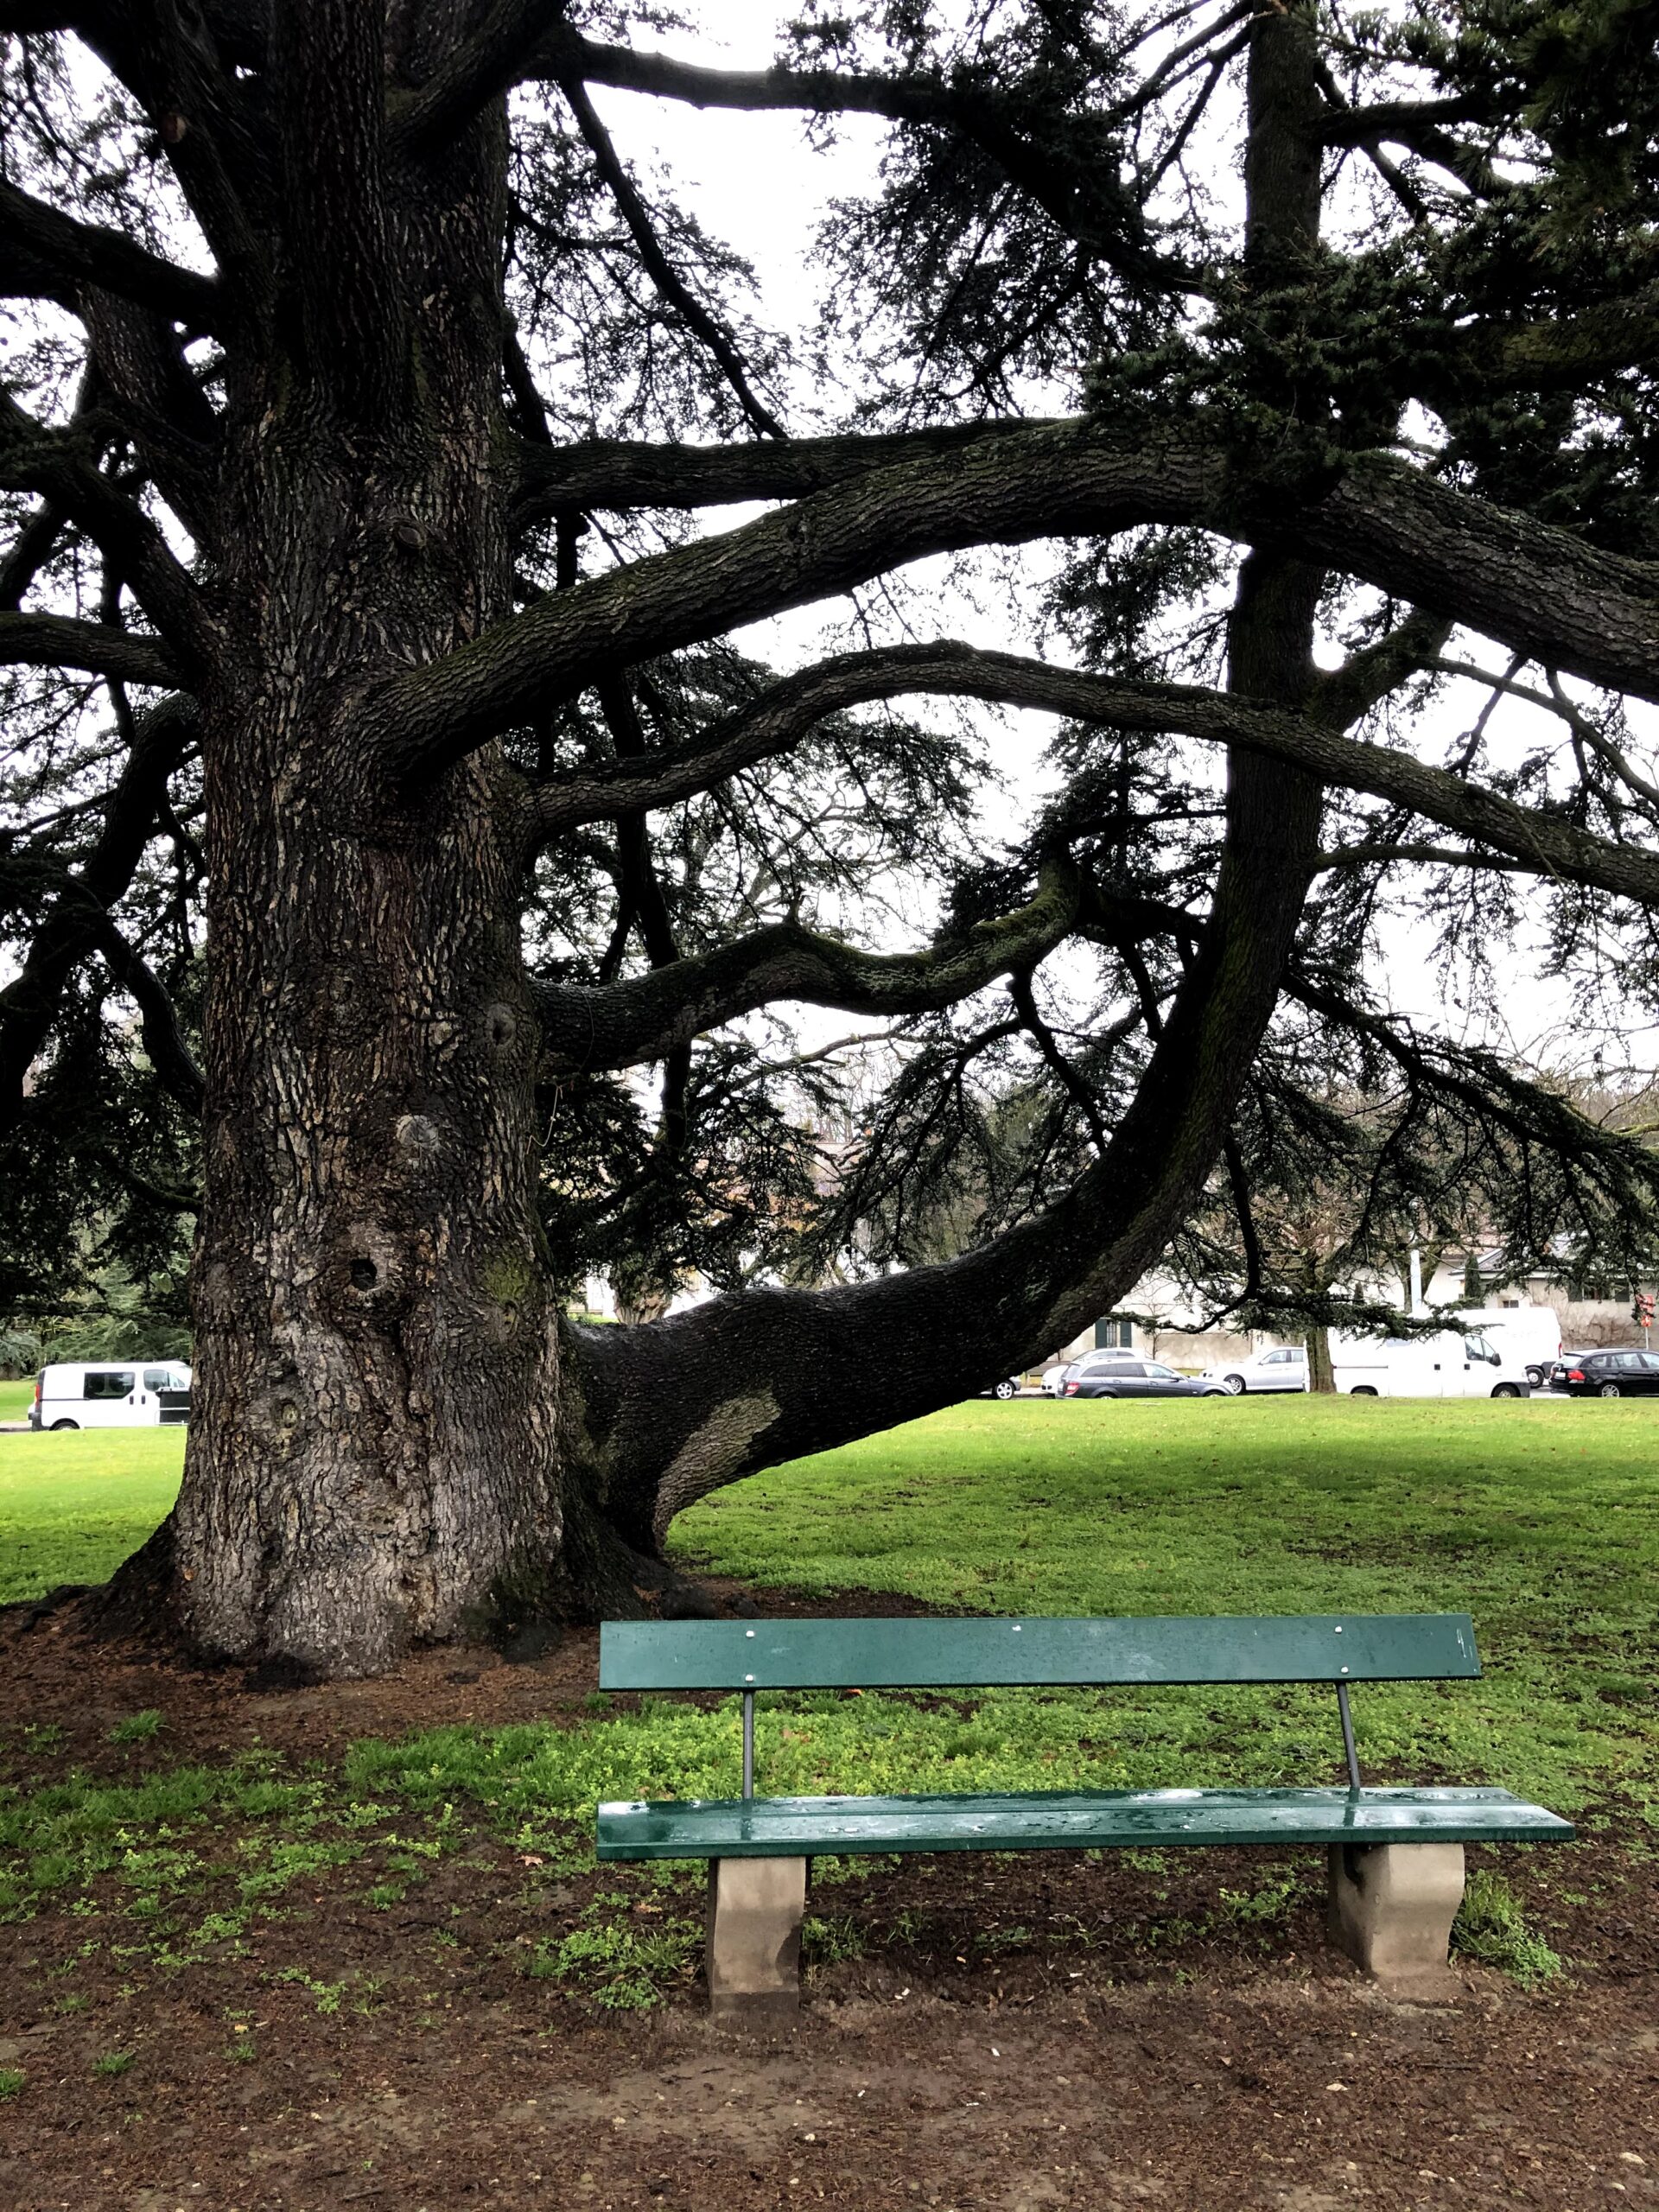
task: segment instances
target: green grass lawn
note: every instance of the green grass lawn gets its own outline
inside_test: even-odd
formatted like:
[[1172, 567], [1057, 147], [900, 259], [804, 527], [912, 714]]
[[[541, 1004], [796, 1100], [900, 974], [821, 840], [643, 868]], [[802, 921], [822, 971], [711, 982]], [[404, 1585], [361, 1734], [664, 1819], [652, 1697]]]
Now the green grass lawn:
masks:
[[169, 1508], [177, 1491], [183, 1454], [183, 1430], [156, 1427], [36, 1434], [0, 1433], [0, 1604], [39, 1596], [59, 1583], [99, 1583], [146, 1539]]
[[0, 1380], [0, 1421], [10, 1422], [26, 1419], [33, 1400], [34, 1381], [32, 1377], [16, 1380]]
[[[1659, 1808], [1659, 1407], [1543, 1401], [1519, 1404], [1255, 1398], [1169, 1404], [973, 1403], [717, 1493], [675, 1524], [680, 1554], [731, 1574], [806, 1588], [900, 1590], [942, 1607], [1001, 1613], [1262, 1613], [1466, 1610], [1473, 1614], [1486, 1672], [1479, 1684], [1366, 1688], [1354, 1696], [1362, 1758], [1395, 1776], [1499, 1782], [1567, 1808], [1612, 1796]], [[1337, 1744], [1329, 1698], [1310, 1693], [1195, 1689], [1063, 1699], [1074, 1733], [1101, 1745], [1096, 1782], [1333, 1779]], [[1014, 1748], [1030, 1714], [1057, 1701], [1029, 1694], [983, 1700], [978, 1721]]]
[[[1470, 1610], [1488, 1669], [1480, 1682], [1360, 1688], [1354, 1700], [1361, 1759], [1371, 1777], [1505, 1783], [1648, 1855], [1659, 1809], [1659, 1526], [1653, 1473], [1659, 1406], [1369, 1402], [1262, 1399], [1161, 1405], [973, 1403], [721, 1492], [677, 1523], [675, 1547], [689, 1564], [807, 1591], [902, 1591], [944, 1608], [1007, 1613], [1194, 1613]], [[578, 1726], [447, 1726], [357, 1743], [343, 1760], [303, 1762], [259, 1751], [186, 1767], [168, 1758], [166, 1712], [135, 1713], [110, 1732], [126, 1764], [107, 1777], [66, 1764], [59, 1730], [18, 1708], [0, 1726], [0, 1922], [48, 1913], [155, 1915], [144, 1955], [172, 1975], [329, 1879], [376, 1910], [391, 1910], [438, 1856], [509, 1847], [546, 1883], [590, 1870], [593, 1805], [599, 1796], [734, 1796], [739, 1787], [737, 1705], [592, 1696]], [[1339, 1781], [1335, 1701], [1324, 1690], [1210, 1688], [765, 1699], [758, 1724], [762, 1789], [812, 1793]], [[183, 1438], [175, 1430], [0, 1437], [0, 1598], [105, 1576], [149, 1532], [175, 1492]], [[685, 1977], [695, 1950], [698, 1869], [611, 1867], [567, 1933], [543, 1940], [525, 1971], [565, 1978], [613, 2004], [647, 2003]], [[1538, 1895], [1576, 1883], [1573, 1852], [1527, 1852]], [[1263, 1913], [1319, 1877], [1312, 1861], [1269, 1870]], [[855, 1863], [819, 1862], [822, 1884], [843, 1878]]]
[[[1368, 1688], [1355, 1696], [1362, 1757], [1385, 1774], [1502, 1782], [1567, 1809], [1598, 1800], [1659, 1798], [1659, 1524], [1654, 1474], [1659, 1406], [1247, 1399], [1157, 1406], [974, 1403], [744, 1483], [705, 1502], [676, 1524], [675, 1547], [686, 1560], [765, 1585], [904, 1592], [946, 1609], [1004, 1613], [1216, 1613], [1469, 1610], [1488, 1670], [1479, 1684]], [[797, 1700], [762, 1714], [772, 1787], [861, 1789], [1328, 1778], [1338, 1756], [1333, 1711], [1323, 1693], [1203, 1689], [1109, 1694], [998, 1693], [958, 1719], [888, 1699]], [[36, 1595], [58, 1581], [100, 1580], [148, 1534], [174, 1496], [183, 1440], [176, 1431], [0, 1437], [0, 1599]], [[530, 1764], [499, 1802], [586, 1803], [610, 1777], [619, 1794], [717, 1792], [735, 1755], [731, 1732], [668, 1702], [594, 1726], [593, 1762], [562, 1744], [557, 1782], [527, 1740], [511, 1755]], [[461, 1786], [477, 1747], [427, 1738], [385, 1758], [415, 1785]]]

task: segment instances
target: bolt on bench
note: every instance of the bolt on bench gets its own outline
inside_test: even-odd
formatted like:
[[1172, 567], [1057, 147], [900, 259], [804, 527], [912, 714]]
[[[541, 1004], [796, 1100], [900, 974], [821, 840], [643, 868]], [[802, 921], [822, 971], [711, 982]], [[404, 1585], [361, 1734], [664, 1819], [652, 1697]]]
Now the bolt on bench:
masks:
[[[741, 1691], [743, 1701], [742, 1797], [599, 1805], [596, 1853], [601, 1861], [706, 1858], [710, 1863], [707, 1965], [711, 2007], [717, 2014], [757, 2017], [795, 2009], [808, 1860], [812, 1855], [1201, 1845], [1326, 1846], [1331, 1937], [1365, 1971], [1404, 1994], [1446, 1986], [1450, 1931], [1463, 1893], [1465, 1842], [1572, 1840], [1568, 1821], [1498, 1789], [1363, 1787], [1348, 1705], [1351, 1682], [1478, 1678], [1480, 1670], [1469, 1615], [1389, 1617], [854, 1619], [604, 1624], [599, 1681], [606, 1691]], [[1157, 1789], [897, 1796], [756, 1797], [753, 1786], [753, 1700], [761, 1690], [1326, 1683], [1334, 1687], [1347, 1768], [1347, 1787]]]

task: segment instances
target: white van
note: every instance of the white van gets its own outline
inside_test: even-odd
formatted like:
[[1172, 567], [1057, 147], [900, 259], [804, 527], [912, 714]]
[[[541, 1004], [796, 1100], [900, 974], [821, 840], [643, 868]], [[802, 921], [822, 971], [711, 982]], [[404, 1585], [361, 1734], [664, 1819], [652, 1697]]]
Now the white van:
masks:
[[1332, 1332], [1331, 1342], [1334, 1382], [1338, 1392], [1376, 1396], [1454, 1398], [1474, 1397], [1519, 1398], [1531, 1395], [1526, 1367], [1476, 1331], [1466, 1335], [1447, 1329], [1413, 1338], [1363, 1337]]
[[1478, 1331], [1505, 1357], [1507, 1362], [1522, 1365], [1535, 1389], [1547, 1385], [1561, 1353], [1562, 1341], [1560, 1317], [1549, 1304], [1529, 1304], [1459, 1312], [1458, 1319]]
[[35, 1399], [29, 1415], [31, 1428], [46, 1430], [183, 1424], [190, 1416], [191, 1369], [181, 1361], [62, 1363], [44, 1367], [36, 1376]]

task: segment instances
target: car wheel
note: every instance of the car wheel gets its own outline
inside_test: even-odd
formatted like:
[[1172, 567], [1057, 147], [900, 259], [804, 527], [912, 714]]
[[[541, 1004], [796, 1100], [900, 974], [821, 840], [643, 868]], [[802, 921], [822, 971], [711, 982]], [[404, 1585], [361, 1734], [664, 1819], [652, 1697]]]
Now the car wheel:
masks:
[[1227, 1383], [1206, 1386], [1200, 1395], [1229, 1395], [1240, 1394], [1230, 1389]]
[[1530, 1386], [1535, 1389], [1542, 1389], [1546, 1379], [1542, 1369], [1529, 1365], [1526, 1370], [1527, 1378]]
[[1236, 1374], [1230, 1374], [1223, 1378], [1223, 1387], [1228, 1395], [1243, 1395], [1246, 1393], [1247, 1385], [1243, 1376]]
[[1000, 1401], [1011, 1400], [1018, 1395], [1018, 1384], [1012, 1380], [1006, 1379], [995, 1385], [994, 1396]]
[[67, 1430], [78, 1430], [80, 1425], [72, 1419], [62, 1419], [51, 1424], [51, 1427], [54, 1432]]
[[1598, 1395], [1604, 1398], [1618, 1399], [1623, 1395], [1621, 1385], [1616, 1382], [1609, 1381], [1599, 1386]]
[[1493, 1398], [1518, 1399], [1521, 1394], [1518, 1385], [1504, 1382], [1493, 1387], [1491, 1395]]
[[1376, 1398], [1379, 1394], [1374, 1386], [1359, 1385], [1353, 1388], [1349, 1395], [1367, 1396]]

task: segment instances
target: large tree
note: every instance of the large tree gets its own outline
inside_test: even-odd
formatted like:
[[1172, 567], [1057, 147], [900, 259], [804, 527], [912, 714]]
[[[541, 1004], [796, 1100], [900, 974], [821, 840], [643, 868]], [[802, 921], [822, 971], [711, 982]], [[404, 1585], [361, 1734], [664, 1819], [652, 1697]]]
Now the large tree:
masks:
[[[1157, 10], [1079, 0], [872, 1], [794, 26], [776, 67], [746, 73], [693, 58], [696, 33], [620, 0], [6, 0], [0, 284], [12, 300], [0, 427], [0, 663], [8, 671], [4, 907], [18, 962], [0, 1002], [0, 1106], [10, 1147], [5, 1289], [14, 1303], [86, 1261], [89, 1208], [130, 1268], [165, 1267], [190, 1222], [197, 1409], [177, 1510], [120, 1585], [195, 1649], [334, 1673], [372, 1672], [414, 1641], [649, 1600], [672, 1515], [753, 1470], [939, 1406], [1071, 1335], [1225, 1196], [1252, 1296], [1251, 1206], [1330, 1081], [1394, 1080], [1408, 1109], [1367, 1173], [1405, 1194], [1452, 1122], [1525, 1239], [1610, 1237], [1652, 1198], [1651, 1163], [1484, 1052], [1392, 1019], [1365, 966], [1402, 885], [1465, 934], [1542, 900], [1560, 969], [1648, 988], [1659, 794], [1624, 704], [1659, 698], [1659, 545], [1652, 512], [1658, 85], [1651, 4], [1435, 0], [1358, 19], [1300, 0]], [[830, 163], [844, 118], [884, 133], [880, 174], [800, 244], [823, 278], [817, 328], [769, 334], [735, 257], [643, 162], [654, 103], [796, 115]], [[767, 1022], [793, 1007], [841, 1009], [893, 1071], [824, 1180], [799, 1105], [834, 1060]], [[973, 785], [984, 702], [1058, 717], [1052, 797], [993, 851]], [[585, 1329], [566, 1318], [573, 1282], [604, 1266], [644, 1311], [693, 1265], [728, 1293], [657, 1322]], [[1011, 613], [989, 651], [946, 637], [899, 572], [934, 555]], [[734, 633], [850, 594], [848, 648], [779, 673]], [[969, 1249], [908, 1267], [930, 1192], [979, 1193]], [[1507, 753], [1487, 744], [1491, 707], [1522, 705], [1558, 734]], [[1476, 680], [1491, 698], [1447, 757], [1442, 702]]]

